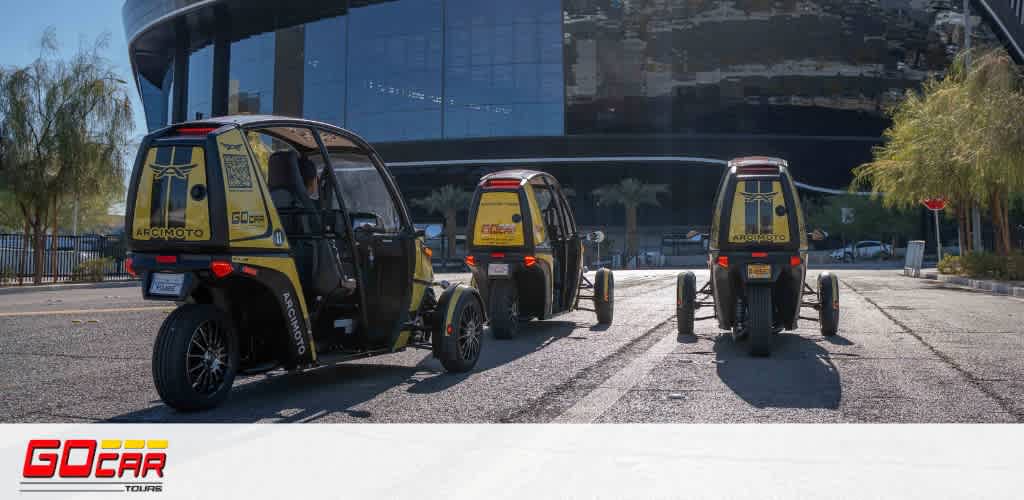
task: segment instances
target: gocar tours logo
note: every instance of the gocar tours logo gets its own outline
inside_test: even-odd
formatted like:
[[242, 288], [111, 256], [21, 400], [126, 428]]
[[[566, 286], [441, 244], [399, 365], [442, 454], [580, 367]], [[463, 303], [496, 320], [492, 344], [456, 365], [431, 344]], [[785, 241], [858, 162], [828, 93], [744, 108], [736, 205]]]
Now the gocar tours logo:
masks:
[[157, 493], [162, 491], [164, 472], [167, 462], [168, 441], [159, 439], [149, 440], [113, 440], [71, 439], [62, 441], [54, 439], [35, 439], [29, 441], [25, 456], [19, 492], [34, 492], [65, 493], [94, 492], [125, 493]]

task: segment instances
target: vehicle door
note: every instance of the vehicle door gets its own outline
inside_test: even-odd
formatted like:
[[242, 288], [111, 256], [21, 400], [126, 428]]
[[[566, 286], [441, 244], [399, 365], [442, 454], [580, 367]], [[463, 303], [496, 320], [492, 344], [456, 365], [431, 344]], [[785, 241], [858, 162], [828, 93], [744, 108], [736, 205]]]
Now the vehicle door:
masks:
[[564, 192], [559, 186], [555, 185], [554, 193], [565, 231], [564, 252], [565, 261], [563, 266], [564, 280], [563, 294], [565, 307], [571, 307], [575, 302], [578, 292], [582, 274], [583, 240], [579, 234], [572, 211]]
[[553, 312], [560, 312], [568, 309], [565, 299], [567, 235], [563, 212], [560, 206], [555, 186], [551, 184], [542, 176], [538, 176], [531, 181], [537, 200], [547, 234], [552, 256], [552, 263], [551, 267], [553, 287], [552, 293], [553, 301]]
[[360, 332], [370, 347], [394, 346], [402, 326], [408, 319], [408, 310], [412, 292], [412, 283], [415, 266], [415, 232], [401, 199], [396, 185], [382, 164], [373, 156], [343, 135], [327, 130], [320, 130], [320, 136], [324, 146], [340, 201], [349, 219], [347, 222], [353, 236], [359, 275], [359, 285], [362, 289], [367, 327]]

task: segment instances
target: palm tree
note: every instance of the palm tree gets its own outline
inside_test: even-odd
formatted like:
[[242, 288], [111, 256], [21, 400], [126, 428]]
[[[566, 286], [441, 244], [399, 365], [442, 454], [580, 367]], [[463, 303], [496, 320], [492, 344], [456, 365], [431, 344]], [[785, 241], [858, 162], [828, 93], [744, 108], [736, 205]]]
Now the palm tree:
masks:
[[593, 191], [598, 206], [609, 205], [621, 205], [625, 207], [626, 221], [626, 235], [627, 245], [626, 258], [637, 255], [637, 208], [642, 205], [657, 206], [661, 205], [658, 199], [659, 194], [668, 192], [668, 184], [646, 184], [635, 178], [628, 178], [623, 180], [619, 184], [607, 185], [598, 188]]
[[444, 229], [447, 242], [445, 261], [454, 255], [456, 243], [456, 217], [458, 213], [468, 208], [473, 194], [449, 184], [433, 191], [426, 197], [412, 200], [413, 205], [423, 208], [429, 212], [442, 214], [445, 219]]

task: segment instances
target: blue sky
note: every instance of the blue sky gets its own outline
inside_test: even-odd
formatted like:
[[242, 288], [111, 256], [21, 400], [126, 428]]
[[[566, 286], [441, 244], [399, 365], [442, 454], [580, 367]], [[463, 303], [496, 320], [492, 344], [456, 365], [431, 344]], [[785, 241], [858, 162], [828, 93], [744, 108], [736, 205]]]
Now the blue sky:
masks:
[[115, 66], [129, 86], [129, 92], [133, 100], [136, 122], [134, 135], [141, 137], [146, 131], [142, 107], [132, 78], [121, 14], [122, 0], [0, 0], [0, 11], [6, 15], [4, 25], [0, 32], [0, 66], [21, 66], [29, 63], [39, 55], [39, 41], [44, 30], [49, 26], [55, 27], [62, 54], [72, 55], [83, 40], [91, 45], [101, 33], [108, 32], [111, 36], [109, 45], [104, 54]]

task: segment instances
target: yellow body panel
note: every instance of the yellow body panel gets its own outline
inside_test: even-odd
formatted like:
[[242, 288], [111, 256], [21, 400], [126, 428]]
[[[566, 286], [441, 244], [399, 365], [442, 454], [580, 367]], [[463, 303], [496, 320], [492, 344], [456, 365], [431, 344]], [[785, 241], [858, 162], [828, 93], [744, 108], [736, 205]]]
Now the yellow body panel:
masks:
[[[266, 186], [266, 166], [259, 161], [254, 162], [241, 131], [234, 129], [217, 136], [221, 166], [224, 178], [230, 246], [234, 248], [288, 248], [287, 239], [283, 237], [283, 232], [277, 213], [270, 204], [270, 194]], [[280, 233], [279, 238], [274, 238], [275, 231]], [[266, 157], [256, 154], [257, 159]]]
[[729, 242], [741, 244], [752, 243], [782, 244], [790, 242], [789, 214], [787, 210], [780, 215], [775, 211], [776, 207], [787, 205], [780, 180], [742, 180], [737, 183], [731, 210], [729, 229]]
[[[288, 255], [283, 255], [279, 257], [234, 255], [231, 260], [235, 263], [242, 264], [256, 267], [260, 267], [273, 270], [285, 275], [290, 282], [297, 297], [304, 323], [308, 331], [312, 331], [309, 319], [309, 312], [304, 297], [303, 289], [298, 277], [298, 273], [293, 259]], [[312, 358], [315, 362], [316, 356], [316, 348], [312, 335], [309, 339]]]
[[[206, 241], [210, 239], [208, 196], [203, 196], [197, 200], [192, 189], [205, 189], [207, 182], [205, 159], [203, 148], [196, 146], [162, 146], [150, 148], [140, 175], [135, 203], [132, 238], [139, 241], [156, 240], [186, 241], [193, 242]], [[165, 157], [158, 159], [158, 150], [169, 151]]]
[[[473, 241], [474, 246], [523, 246], [525, 242], [519, 196], [517, 192], [484, 192], [480, 197], [475, 223]], [[520, 215], [518, 223], [512, 219], [515, 215]]]

